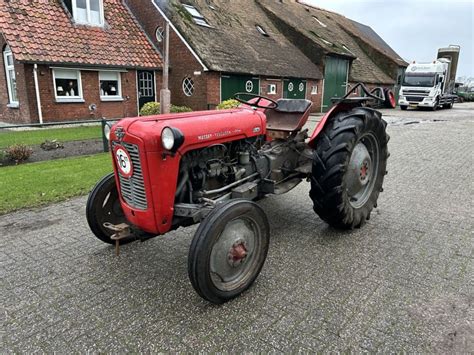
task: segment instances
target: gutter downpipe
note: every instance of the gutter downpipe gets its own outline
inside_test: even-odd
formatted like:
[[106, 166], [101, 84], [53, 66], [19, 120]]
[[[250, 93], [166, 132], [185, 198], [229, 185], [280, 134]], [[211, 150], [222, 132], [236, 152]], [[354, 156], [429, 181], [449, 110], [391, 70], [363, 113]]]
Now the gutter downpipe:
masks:
[[41, 106], [41, 102], [39, 89], [38, 76], [37, 71], [38, 67], [36, 63], [34, 65], [34, 72], [33, 70], [34, 76], [35, 92], [36, 96], [37, 106], [37, 110], [40, 124], [43, 124], [43, 118]]

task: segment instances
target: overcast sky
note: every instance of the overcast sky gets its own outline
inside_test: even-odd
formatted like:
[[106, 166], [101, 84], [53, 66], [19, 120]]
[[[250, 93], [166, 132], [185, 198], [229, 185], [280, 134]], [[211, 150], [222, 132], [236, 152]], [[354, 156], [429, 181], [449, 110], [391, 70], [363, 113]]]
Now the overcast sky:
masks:
[[474, 12], [474, 0], [339, 0], [306, 0], [307, 2], [319, 7], [334, 11], [354, 20], [370, 26], [403, 58], [408, 61], [430, 61], [436, 58], [438, 48], [447, 46], [452, 43], [461, 45], [460, 60], [457, 76], [467, 76], [474, 77], [474, 49], [473, 45], [474, 37], [474, 26], [473, 22]]

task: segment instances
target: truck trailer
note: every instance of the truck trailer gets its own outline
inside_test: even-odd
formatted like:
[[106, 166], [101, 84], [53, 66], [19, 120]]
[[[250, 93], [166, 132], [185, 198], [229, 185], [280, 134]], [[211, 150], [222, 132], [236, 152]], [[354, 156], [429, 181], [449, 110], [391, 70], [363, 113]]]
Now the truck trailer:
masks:
[[451, 45], [448, 47], [439, 49], [437, 59], [429, 63], [420, 63], [412, 62], [407, 68], [399, 95], [399, 104], [401, 109], [405, 111], [408, 107], [421, 108], [427, 108], [434, 110], [441, 108], [452, 108], [457, 97], [454, 93], [456, 73], [460, 50], [460, 46], [456, 45]]

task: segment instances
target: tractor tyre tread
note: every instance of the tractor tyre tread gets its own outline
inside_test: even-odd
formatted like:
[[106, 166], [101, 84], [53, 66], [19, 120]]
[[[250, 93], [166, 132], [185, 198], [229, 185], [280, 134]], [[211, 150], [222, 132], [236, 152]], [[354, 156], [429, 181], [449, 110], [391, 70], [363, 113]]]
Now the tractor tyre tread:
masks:
[[[348, 112], [340, 113], [330, 120], [318, 138], [314, 153], [312, 171], [310, 196], [313, 202], [313, 209], [323, 220], [335, 228], [350, 229], [361, 227], [370, 217], [370, 213], [375, 206], [382, 187], [388, 156], [387, 144], [390, 137], [386, 134], [386, 122], [382, 120], [379, 112], [369, 108], [356, 108]], [[364, 205], [356, 209], [351, 206], [345, 188], [344, 177], [353, 149], [358, 142], [358, 138], [366, 132], [371, 132], [376, 138], [379, 144], [380, 159], [374, 187], [368, 200]]]

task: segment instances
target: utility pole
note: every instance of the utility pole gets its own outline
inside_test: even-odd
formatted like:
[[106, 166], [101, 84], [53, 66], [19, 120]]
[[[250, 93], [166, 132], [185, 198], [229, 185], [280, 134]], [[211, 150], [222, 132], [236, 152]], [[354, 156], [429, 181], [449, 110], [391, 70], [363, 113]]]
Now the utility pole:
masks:
[[170, 23], [166, 22], [165, 31], [165, 43], [163, 75], [162, 89], [160, 91], [160, 110], [161, 114], [170, 113], [171, 104], [170, 103], [170, 96], [171, 94], [169, 88], [169, 29], [169, 24]]

